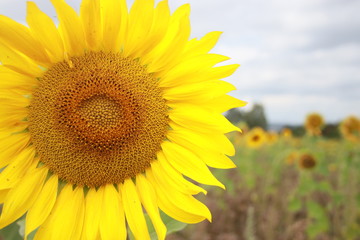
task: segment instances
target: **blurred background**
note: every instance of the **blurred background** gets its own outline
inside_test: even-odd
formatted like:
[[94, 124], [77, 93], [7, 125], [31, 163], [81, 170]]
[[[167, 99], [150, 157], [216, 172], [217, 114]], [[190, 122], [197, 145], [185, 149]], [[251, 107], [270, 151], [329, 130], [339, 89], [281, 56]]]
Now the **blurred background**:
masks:
[[[213, 223], [205, 222], [189, 226], [167, 237], [171, 240], [360, 240], [360, 47], [360, 0], [255, 0], [251, 1], [237, 0], [169, 0], [172, 10], [185, 3], [191, 3], [192, 37], [199, 38], [211, 31], [220, 31], [224, 32], [213, 52], [232, 57], [228, 62], [242, 64], [237, 72], [226, 80], [231, 82], [238, 88], [230, 94], [248, 102], [248, 106], [241, 109], [233, 109], [224, 114], [229, 120], [243, 129], [243, 133], [229, 133], [228, 136], [235, 145], [236, 155], [231, 157], [239, 168], [230, 170], [213, 170], [214, 174], [227, 186], [226, 191], [212, 187], [208, 189], [208, 196], [197, 196], [208, 205], [213, 214]], [[26, 0], [11, 0], [0, 0], [0, 13], [25, 23]], [[48, 0], [36, 0], [41, 9], [56, 19], [53, 8]], [[67, 0], [71, 5], [79, 9], [80, 0]], [[5, 239], [17, 239], [7, 235], [11, 230], [1, 232]]]

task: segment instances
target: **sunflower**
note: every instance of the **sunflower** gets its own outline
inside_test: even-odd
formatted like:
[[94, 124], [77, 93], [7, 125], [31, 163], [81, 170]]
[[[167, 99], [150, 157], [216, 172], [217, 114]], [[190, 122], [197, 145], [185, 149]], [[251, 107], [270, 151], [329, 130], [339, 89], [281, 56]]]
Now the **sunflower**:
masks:
[[285, 163], [288, 165], [293, 165], [296, 161], [298, 158], [298, 153], [295, 151], [291, 152], [285, 159]]
[[267, 138], [268, 143], [273, 144], [277, 142], [279, 138], [279, 136], [277, 132], [273, 131], [268, 131], [270, 132], [266, 132]]
[[317, 163], [315, 157], [313, 155], [306, 153], [300, 156], [298, 162], [300, 168], [303, 169], [311, 169], [315, 167]]
[[293, 134], [291, 129], [289, 128], [283, 128], [281, 131], [281, 136], [285, 138], [291, 138]]
[[193, 182], [224, 187], [209, 171], [208, 166], [216, 168], [234, 168], [234, 164], [227, 156], [234, 154], [233, 144], [223, 134], [240, 130], [225, 119], [221, 112], [246, 104], [226, 94], [235, 89], [233, 85], [221, 80], [234, 72], [239, 65], [214, 66], [230, 58], [209, 52], [217, 42], [221, 32], [212, 32], [199, 39], [190, 40], [189, 5], [183, 5], [171, 14], [166, 0], [160, 2], [155, 6], [152, 0], [136, 0], [128, 11], [125, 0], [82, 0], [79, 14], [62, 0], [52, 0], [59, 20], [58, 26], [31, 1], [27, 6], [27, 27], [0, 15], [0, 103], [0, 164], [3, 169], [0, 175], [0, 202], [4, 203], [0, 221], [1, 229], [26, 214], [25, 237], [37, 229], [35, 239], [126, 239], [129, 228], [137, 240], [150, 239], [143, 209], [151, 220], [159, 239], [165, 239], [166, 228], [160, 216], [160, 210], [175, 219], [187, 223], [195, 223], [212, 218], [208, 208], [193, 196], [206, 191]]
[[265, 131], [260, 127], [255, 127], [248, 132], [246, 136], [246, 142], [248, 147], [253, 148], [257, 148], [263, 146], [267, 141], [267, 135]]
[[350, 116], [345, 119], [342, 122], [339, 127], [341, 133], [345, 139], [355, 142], [359, 142], [360, 140], [360, 119], [354, 116]]
[[304, 125], [306, 130], [308, 134], [313, 136], [317, 136], [321, 135], [321, 130], [324, 125], [324, 120], [322, 116], [320, 114], [316, 113], [312, 113], [308, 115], [307, 116]]
[[238, 127], [243, 131], [239, 132], [233, 132], [229, 134], [227, 134], [228, 136], [235, 146], [237, 146], [241, 145], [244, 139], [244, 135], [246, 135], [249, 130], [249, 128], [246, 122], [240, 122], [235, 125]]

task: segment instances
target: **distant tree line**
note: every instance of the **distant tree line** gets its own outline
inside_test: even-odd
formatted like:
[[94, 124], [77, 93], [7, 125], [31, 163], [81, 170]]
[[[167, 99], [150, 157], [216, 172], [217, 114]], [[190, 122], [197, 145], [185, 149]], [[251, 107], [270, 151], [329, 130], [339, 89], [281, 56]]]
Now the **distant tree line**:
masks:
[[[253, 105], [252, 109], [248, 111], [244, 111], [237, 108], [231, 109], [225, 114], [226, 118], [235, 125], [240, 124], [238, 123], [242, 122], [246, 123], [249, 128], [260, 127], [267, 131], [269, 127], [268, 123], [263, 105], [258, 103]], [[322, 131], [322, 136], [329, 138], [340, 138], [340, 133], [338, 128], [339, 124], [338, 123], [334, 124], [325, 124], [325, 125]], [[294, 136], [300, 137], [306, 134], [305, 129], [303, 125], [284, 125], [283, 128], [287, 128], [291, 129]], [[305, 115], [304, 118], [305, 121]]]
[[[341, 136], [339, 129], [339, 124], [337, 123], [333, 124], [325, 124], [324, 128], [322, 130], [322, 136], [326, 137], [327, 138], [340, 138]], [[284, 127], [292, 130], [293, 136], [298, 137], [304, 136], [306, 133], [306, 131], [303, 125], [285, 125]]]
[[236, 125], [240, 122], [245, 122], [248, 126], [250, 128], [257, 127], [255, 126], [261, 127], [266, 130], [268, 129], [268, 124], [264, 110], [264, 107], [260, 104], [254, 104], [251, 110], [249, 111], [242, 111], [236, 108], [229, 110], [226, 114], [227, 119], [231, 122]]

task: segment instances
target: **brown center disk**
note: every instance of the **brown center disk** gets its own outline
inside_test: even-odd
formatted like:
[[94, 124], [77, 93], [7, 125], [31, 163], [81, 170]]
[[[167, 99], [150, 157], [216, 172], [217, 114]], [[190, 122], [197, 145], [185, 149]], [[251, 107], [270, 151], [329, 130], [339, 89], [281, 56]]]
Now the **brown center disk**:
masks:
[[99, 186], [110, 183], [121, 183], [127, 178], [134, 177], [150, 166], [150, 162], [154, 160], [162, 142], [166, 137], [169, 122], [168, 113], [168, 108], [162, 96], [162, 92], [158, 85], [158, 81], [141, 66], [136, 60], [122, 57], [121, 54], [98, 52], [90, 52], [83, 56], [71, 58], [68, 62], [59, 62], [46, 71], [43, 77], [39, 79], [39, 87], [34, 91], [29, 110], [29, 128], [33, 143], [42, 162], [62, 179], [70, 183], [92, 187]]

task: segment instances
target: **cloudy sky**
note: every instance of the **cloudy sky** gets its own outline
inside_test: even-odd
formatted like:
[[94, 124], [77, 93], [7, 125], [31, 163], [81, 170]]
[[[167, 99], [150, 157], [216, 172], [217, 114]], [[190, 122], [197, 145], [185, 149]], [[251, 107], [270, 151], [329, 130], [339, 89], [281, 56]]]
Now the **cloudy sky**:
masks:
[[[306, 115], [311, 112], [320, 112], [328, 122], [336, 122], [351, 114], [360, 116], [360, 16], [359, 12], [360, 6], [360, 0], [243, 0], [168, 0], [173, 9], [185, 3], [191, 3], [192, 37], [200, 37], [210, 31], [218, 30], [224, 32], [217, 46], [213, 51], [231, 57], [230, 63], [240, 63], [241, 67], [234, 75], [228, 78], [239, 89], [231, 94], [250, 103], [245, 109], [250, 109], [252, 104], [259, 103], [264, 105], [268, 119], [272, 123], [302, 123]], [[0, 0], [0, 13], [16, 19], [21, 22], [25, 22], [25, 0], [16, 0], [16, 6], [13, 0]], [[48, 0], [34, 0], [42, 9], [55, 19], [55, 14]], [[66, 0], [72, 5], [78, 7], [80, 0]]]

